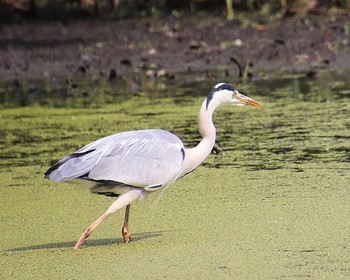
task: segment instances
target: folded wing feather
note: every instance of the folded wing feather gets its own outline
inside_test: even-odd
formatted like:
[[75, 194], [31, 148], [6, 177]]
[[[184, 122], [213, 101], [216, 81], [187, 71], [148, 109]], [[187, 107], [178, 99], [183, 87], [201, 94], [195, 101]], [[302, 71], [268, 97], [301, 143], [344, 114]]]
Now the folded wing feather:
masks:
[[184, 155], [183, 151], [184, 147], [180, 139], [171, 133], [163, 130], [141, 130], [120, 133], [105, 137], [91, 143], [83, 147], [73, 154], [67, 156], [57, 164], [58, 168], [53, 170], [47, 175], [51, 180], [62, 181], [72, 180], [78, 178], [84, 178], [94, 180], [109, 180], [123, 183], [127, 185], [135, 186], [145, 188], [160, 185], [166, 185], [176, 179], [181, 169]]

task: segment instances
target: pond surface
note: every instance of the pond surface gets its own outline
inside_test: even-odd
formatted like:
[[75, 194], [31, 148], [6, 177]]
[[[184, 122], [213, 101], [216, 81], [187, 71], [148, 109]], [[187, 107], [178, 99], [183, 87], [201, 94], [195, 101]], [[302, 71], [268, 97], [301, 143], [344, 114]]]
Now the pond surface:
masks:
[[125, 130], [152, 128], [161, 128], [177, 133], [188, 147], [195, 145], [200, 139], [197, 129], [197, 114], [201, 103], [213, 84], [229, 80], [215, 73], [209, 79], [205, 73], [176, 75], [174, 79], [155, 80], [151, 81], [141, 77], [132, 78], [118, 78], [112, 81], [76, 79], [51, 79], [39, 81], [18, 81], [3, 83], [0, 90], [1, 109], [0, 114], [0, 198], [0, 279], [138, 279], [162, 278], [179, 279], [207, 278], [228, 279], [278, 279], [287, 278], [310, 279], [348, 279], [350, 275], [350, 220], [349, 170], [350, 166], [350, 84], [349, 73], [321, 72], [311, 79], [304, 74], [262, 75], [247, 85], [231, 79], [232, 84], [264, 105], [260, 108], [244, 107], [237, 108], [223, 107], [215, 113], [214, 119], [217, 129], [217, 142], [224, 153], [211, 155], [201, 167], [166, 190], [161, 196], [153, 195], [147, 200], [138, 202], [131, 209], [131, 228], [134, 238], [132, 244], [122, 245], [120, 230], [124, 213], [116, 213], [97, 229], [80, 251], [71, 250], [82, 230], [108, 208], [111, 198], [92, 195], [82, 187], [43, 180], [43, 173], [52, 162], [97, 138]]

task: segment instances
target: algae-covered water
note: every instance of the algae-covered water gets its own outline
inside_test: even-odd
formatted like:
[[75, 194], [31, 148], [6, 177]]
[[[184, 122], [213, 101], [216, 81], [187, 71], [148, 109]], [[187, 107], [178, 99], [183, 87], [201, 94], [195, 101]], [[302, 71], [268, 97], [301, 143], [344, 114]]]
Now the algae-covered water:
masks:
[[125, 86], [118, 96], [113, 95], [114, 86], [107, 83], [93, 88], [91, 93], [88, 86], [78, 85], [84, 90], [73, 92], [49, 88], [50, 96], [41, 95], [24, 104], [7, 96], [2, 100], [0, 136], [0, 279], [258, 279], [350, 279], [350, 194], [349, 189], [350, 169], [350, 82], [348, 73], [323, 72], [314, 80], [302, 76], [262, 77], [248, 85], [236, 86], [264, 105], [260, 107], [223, 108], [216, 112], [214, 118], [218, 133], [217, 141], [224, 153], [216, 155], [212, 154], [201, 167], [166, 190], [160, 198], [155, 195], [133, 204], [131, 211], [131, 228], [134, 241], [130, 244], [122, 244], [121, 229], [124, 212], [118, 212], [105, 221], [86, 242], [81, 250], [72, 249], [83, 229], [103, 213], [112, 202], [112, 198], [93, 195], [83, 188], [65, 183], [56, 183], [43, 179], [43, 173], [53, 161], [99, 137], [126, 130], [152, 128], [162, 128], [178, 134], [189, 147], [199, 142], [196, 119], [200, 104], [212, 85], [223, 80], [211, 82], [198, 78], [198, 82], [166, 82], [140, 83], [141, 87], [133, 95], [128, 81], [118, 81]]

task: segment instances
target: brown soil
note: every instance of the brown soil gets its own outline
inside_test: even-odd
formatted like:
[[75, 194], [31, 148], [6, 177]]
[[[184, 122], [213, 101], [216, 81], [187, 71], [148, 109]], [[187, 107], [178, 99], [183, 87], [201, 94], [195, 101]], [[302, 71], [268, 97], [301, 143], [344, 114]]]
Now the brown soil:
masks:
[[195, 71], [215, 68], [236, 67], [237, 63], [243, 68], [248, 62], [255, 69], [269, 69], [307, 70], [323, 67], [334, 69], [350, 69], [350, 37], [345, 31], [345, 26], [349, 24], [349, 17], [345, 14], [327, 14], [302, 16], [298, 15], [263, 24], [259, 24], [248, 19], [228, 21], [221, 17], [216, 17], [203, 14], [193, 16], [149, 18], [134, 18], [115, 21], [81, 20], [42, 22], [11, 23], [0, 27], [0, 75], [3, 79], [38, 78], [49, 75], [65, 76], [88, 72], [114, 76], [139, 71], [155, 70], [146, 72], [151, 75], [155, 73], [171, 75], [180, 71]]

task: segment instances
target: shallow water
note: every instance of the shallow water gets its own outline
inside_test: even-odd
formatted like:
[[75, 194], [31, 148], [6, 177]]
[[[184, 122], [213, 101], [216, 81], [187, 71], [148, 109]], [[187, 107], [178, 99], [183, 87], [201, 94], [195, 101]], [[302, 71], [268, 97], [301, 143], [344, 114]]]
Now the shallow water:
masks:
[[[262, 103], [263, 107], [223, 108], [216, 112], [214, 119], [217, 129], [217, 142], [224, 152], [220, 155], [212, 154], [201, 167], [166, 190], [159, 201], [155, 195], [136, 203], [131, 210], [131, 228], [134, 238], [131, 244], [122, 244], [120, 232], [124, 213], [117, 213], [100, 226], [87, 241], [82, 250], [71, 250], [82, 230], [110, 206], [111, 198], [92, 195], [87, 190], [71, 185], [44, 180], [42, 175], [51, 162], [87, 143], [102, 136], [125, 130], [151, 128], [161, 128], [172, 131], [181, 137], [187, 146], [195, 145], [199, 140], [196, 118], [200, 104], [213, 83], [205, 80], [205, 74], [197, 74], [196, 78], [178, 75], [173, 81], [137, 81], [138, 89], [130, 94], [133, 85], [127, 79], [111, 82], [96, 82], [90, 93], [91, 82], [86, 87], [81, 80], [74, 96], [63, 96], [69, 92], [51, 90], [51, 97], [42, 90], [45, 86], [35, 85], [43, 93], [36, 98], [2, 101], [0, 136], [0, 198], [0, 279], [151, 279], [169, 278], [174, 279], [212, 278], [225, 279], [278, 279], [287, 278], [310, 279], [348, 279], [350, 275], [349, 230], [350, 199], [349, 188], [350, 149], [349, 140], [350, 86], [349, 73], [321, 72], [317, 78], [311, 79], [302, 74], [284, 75], [280, 77], [263, 75], [248, 85], [236, 86]], [[112, 90], [119, 88], [118, 95]], [[33, 106], [17, 107], [29, 104]]]

